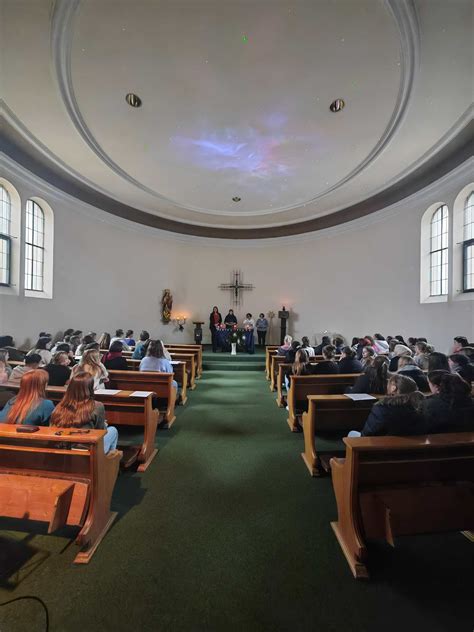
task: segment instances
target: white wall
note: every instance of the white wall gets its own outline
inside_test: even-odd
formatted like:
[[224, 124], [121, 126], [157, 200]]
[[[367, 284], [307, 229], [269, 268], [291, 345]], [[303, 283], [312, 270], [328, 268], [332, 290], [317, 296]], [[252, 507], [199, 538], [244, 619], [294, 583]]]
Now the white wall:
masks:
[[[325, 330], [340, 332], [348, 337], [379, 331], [384, 334], [425, 335], [441, 350], [447, 350], [454, 335], [462, 334], [474, 340], [474, 301], [451, 298], [445, 303], [419, 304], [420, 221], [424, 211], [433, 201], [442, 200], [452, 209], [455, 197], [469, 181], [469, 170], [464, 167], [434, 186], [401, 204], [346, 226], [285, 241], [240, 243], [185, 238], [134, 225], [82, 204], [53, 189], [10, 163], [4, 176], [19, 190], [23, 207], [29, 196], [37, 195], [46, 200], [54, 211], [55, 223], [53, 299], [39, 299], [0, 295], [0, 332], [14, 335], [19, 344], [35, 337], [40, 330], [55, 332], [71, 327], [99, 332], [131, 327], [138, 333], [143, 327], [166, 341], [192, 342], [192, 319], [207, 320], [210, 309], [216, 303], [224, 313], [229, 305], [229, 294], [218, 289], [220, 283], [229, 281], [232, 269], [242, 269], [244, 282], [254, 283], [254, 291], [246, 292], [242, 307], [236, 310], [239, 317], [249, 310], [255, 316], [261, 311], [278, 311], [283, 304], [291, 309], [290, 332], [297, 336], [319, 334]], [[159, 304], [163, 288], [171, 288], [174, 298], [174, 314], [186, 314], [188, 321], [184, 333], [176, 332], [173, 325], [160, 323]], [[278, 325], [275, 318], [273, 340], [277, 337]], [[209, 334], [206, 321], [205, 342]]]

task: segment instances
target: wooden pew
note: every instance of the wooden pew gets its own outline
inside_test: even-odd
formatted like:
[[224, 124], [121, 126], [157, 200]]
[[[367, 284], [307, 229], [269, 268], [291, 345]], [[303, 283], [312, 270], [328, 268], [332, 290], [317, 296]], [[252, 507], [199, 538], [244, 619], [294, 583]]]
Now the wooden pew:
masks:
[[[160, 412], [153, 408], [152, 401], [153, 396], [149, 395], [145, 397], [131, 395], [133, 391], [121, 391], [117, 393], [109, 393], [103, 391], [95, 393], [95, 399], [104, 405], [106, 412], [106, 419], [109, 424], [118, 426], [122, 425], [143, 428], [143, 441], [140, 445], [124, 448], [124, 463], [127, 468], [138, 461], [138, 471], [142, 472], [146, 470], [156, 455], [158, 451], [155, 447], [155, 441], [157, 426], [160, 419]], [[66, 387], [47, 386], [46, 391], [47, 398], [56, 403], [60, 401], [64, 395]], [[0, 385], [0, 388], [15, 393], [19, 390], [19, 384], [8, 382]]]
[[[284, 393], [285, 381], [284, 379], [286, 375], [290, 376], [292, 365], [285, 363], [281, 363], [278, 365], [277, 388], [277, 395], [276, 402], [279, 407], [286, 407], [286, 397]], [[327, 392], [327, 394], [334, 393], [332, 394], [343, 393], [345, 389], [343, 390], [332, 390]], [[356, 379], [361, 374], [356, 373], [353, 380], [348, 383], [349, 387], [353, 385]], [[314, 364], [321, 360], [315, 358], [310, 359], [310, 363]], [[326, 394], [326, 393], [318, 390], [318, 394]], [[334, 374], [337, 375], [345, 375], [345, 377], [350, 374]], [[331, 377], [331, 374], [324, 377]], [[334, 380], [334, 384], [339, 381]]]
[[271, 361], [271, 357], [277, 353], [278, 347], [279, 346], [273, 345], [267, 345], [265, 351], [265, 365], [266, 379], [270, 381]]
[[[123, 371], [111, 370], [109, 373], [110, 382], [107, 386], [112, 389], [117, 389], [121, 391], [138, 391], [151, 392], [160, 398], [166, 400], [166, 412], [164, 412], [163, 420], [167, 428], [172, 426], [176, 418], [175, 412], [176, 396], [176, 389], [172, 384], [174, 377], [174, 373], [166, 373], [142, 371]], [[186, 373], [184, 373], [184, 378], [186, 381]]]
[[[175, 372], [175, 378], [180, 386], [184, 386], [184, 379], [183, 374], [187, 373], [186, 386], [186, 394], [188, 386], [193, 391], [196, 387], [196, 368], [194, 356], [187, 354], [173, 354], [172, 358], [172, 362], [178, 362], [181, 364], [173, 364], [173, 369]], [[138, 371], [141, 360], [135, 360], [127, 357], [127, 363], [129, 370]]]
[[287, 397], [288, 415], [287, 421], [290, 428], [293, 432], [298, 426], [298, 417], [300, 417], [298, 410], [298, 403], [306, 402], [309, 395], [330, 395], [343, 394], [347, 388], [353, 385], [359, 374], [329, 374], [327, 375], [290, 376], [290, 386]]
[[[281, 364], [287, 364], [285, 356], [272, 355], [270, 361], [270, 390], [273, 391], [277, 390], [278, 376], [279, 372], [279, 368]], [[309, 357], [309, 363], [314, 364], [320, 362], [324, 360], [323, 356], [319, 355], [317, 356]], [[336, 356], [336, 361], [337, 361], [340, 356]]]
[[[179, 353], [183, 353], [187, 354], [191, 353], [195, 355], [196, 359], [196, 377], [199, 378], [202, 376], [203, 368], [203, 361], [202, 357], [203, 351], [202, 345], [188, 344], [177, 344], [173, 343], [175, 344], [165, 345], [167, 349], [171, 349]], [[172, 353], [172, 351], [169, 352]]]
[[[338, 438], [342, 439], [351, 430], [362, 430], [373, 406], [377, 399], [371, 400], [354, 401], [343, 395], [309, 395], [308, 400], [308, 411], [303, 414], [304, 451], [301, 456], [309, 471], [311, 476], [319, 476], [327, 467], [327, 461], [324, 457], [329, 453], [322, 447], [325, 443], [325, 435], [334, 438], [333, 444], [336, 444]], [[335, 452], [331, 447], [329, 452], [330, 456], [334, 456]], [[373, 395], [376, 399], [382, 396]]]
[[[55, 433], [57, 428], [41, 427], [36, 433], [26, 434], [15, 432], [18, 426], [11, 424], [0, 424], [0, 516], [46, 522], [50, 533], [66, 525], [81, 528], [75, 540], [80, 549], [73, 563], [88, 563], [118, 514], [110, 510], [111, 499], [118, 472], [122, 452], [114, 451], [105, 456], [103, 442], [105, 430], [93, 430], [83, 435], [70, 435], [71, 429], [64, 429], [60, 438]], [[82, 449], [72, 448], [80, 442]], [[64, 444], [70, 445], [72, 449], [65, 449]]]
[[474, 432], [453, 434], [442, 434], [413, 437], [387, 437], [345, 438], [346, 452], [345, 459], [331, 459], [333, 485], [337, 503], [338, 521], [330, 523], [355, 578], [369, 578], [367, 540], [384, 539], [394, 547], [395, 536], [469, 530], [474, 529]]
[[[187, 394], [188, 374], [186, 364], [184, 361], [175, 361], [178, 363], [173, 363], [174, 378], [180, 387], [181, 391], [181, 401], [182, 405], [186, 405], [188, 397]], [[141, 361], [137, 360], [127, 359], [128, 371], [139, 372], [139, 366]], [[143, 390], [154, 390], [152, 389], [140, 389]], [[110, 370], [109, 374], [113, 372]]]

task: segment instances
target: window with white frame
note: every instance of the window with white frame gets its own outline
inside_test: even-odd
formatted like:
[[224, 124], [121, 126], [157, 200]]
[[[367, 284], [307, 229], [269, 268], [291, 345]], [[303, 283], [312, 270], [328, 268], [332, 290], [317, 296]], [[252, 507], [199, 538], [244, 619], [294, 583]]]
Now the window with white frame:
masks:
[[12, 260], [11, 256], [12, 250], [11, 223], [12, 215], [11, 206], [11, 199], [7, 190], [0, 184], [0, 285], [10, 287], [11, 283], [11, 264]]
[[449, 235], [449, 214], [447, 205], [440, 205], [434, 212], [431, 218], [430, 227], [430, 297], [443, 296], [448, 295], [448, 275]]
[[39, 204], [32, 200], [28, 200], [26, 206], [26, 222], [25, 245], [25, 290], [39, 292], [43, 292], [44, 287], [45, 233], [45, 217], [42, 209]]
[[463, 249], [463, 292], [474, 292], [474, 191], [471, 191], [465, 201], [464, 208], [463, 237], [462, 247]]

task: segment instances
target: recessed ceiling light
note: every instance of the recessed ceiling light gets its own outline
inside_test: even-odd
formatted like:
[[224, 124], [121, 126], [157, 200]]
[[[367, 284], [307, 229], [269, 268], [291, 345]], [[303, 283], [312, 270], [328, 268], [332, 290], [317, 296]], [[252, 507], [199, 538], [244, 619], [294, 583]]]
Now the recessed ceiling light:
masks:
[[232, 201], [237, 203], [238, 202], [242, 201], [241, 200], [241, 198], [237, 196], [236, 196], [232, 198]]
[[339, 98], [337, 99], [336, 99], [331, 103], [330, 108], [331, 112], [335, 113], [339, 112], [345, 107], [345, 103], [343, 99]]
[[136, 94], [132, 93], [128, 93], [125, 98], [126, 98], [126, 102], [132, 107], [136, 108], [141, 107], [142, 103], [141, 99]]

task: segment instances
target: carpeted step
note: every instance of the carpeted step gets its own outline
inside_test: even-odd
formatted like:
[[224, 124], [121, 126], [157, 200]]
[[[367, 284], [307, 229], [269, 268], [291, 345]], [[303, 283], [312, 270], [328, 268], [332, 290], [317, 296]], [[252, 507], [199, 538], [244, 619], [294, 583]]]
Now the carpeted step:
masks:
[[231, 358], [225, 362], [208, 362], [203, 360], [203, 371], [246, 371], [263, 372], [265, 369], [265, 363], [245, 362], [233, 362]]

